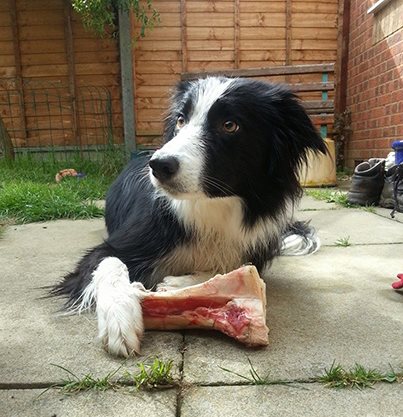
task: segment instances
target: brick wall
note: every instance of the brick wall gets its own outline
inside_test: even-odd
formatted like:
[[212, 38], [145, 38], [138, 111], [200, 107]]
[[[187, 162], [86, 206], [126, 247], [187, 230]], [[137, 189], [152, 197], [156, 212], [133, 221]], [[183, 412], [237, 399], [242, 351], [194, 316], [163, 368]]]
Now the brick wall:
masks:
[[[371, 0], [352, 0], [351, 5], [348, 72], [347, 107], [351, 112], [352, 122], [352, 131], [346, 151], [346, 165], [353, 168], [359, 161], [378, 156], [385, 157], [390, 150], [390, 145], [394, 140], [403, 139], [403, 39], [402, 14], [400, 14], [400, 23], [387, 22], [389, 14], [396, 20], [396, 13], [401, 12], [403, 0], [393, 0], [380, 12], [376, 14], [367, 14], [367, 10], [375, 2]], [[392, 32], [385, 37], [378, 34], [385, 34]], [[380, 37], [384, 39], [378, 41]]]

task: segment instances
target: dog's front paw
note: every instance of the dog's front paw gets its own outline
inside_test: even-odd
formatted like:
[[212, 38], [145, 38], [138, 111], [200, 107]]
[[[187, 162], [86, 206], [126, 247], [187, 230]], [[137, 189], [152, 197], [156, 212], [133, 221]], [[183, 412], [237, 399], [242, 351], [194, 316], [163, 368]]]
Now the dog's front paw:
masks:
[[122, 295], [122, 299], [109, 305], [109, 308], [97, 309], [98, 317], [98, 322], [99, 336], [106, 351], [115, 356], [121, 356], [126, 357], [140, 352], [141, 341], [144, 331], [142, 313], [140, 302], [140, 298], [134, 294], [126, 294], [127, 296]]

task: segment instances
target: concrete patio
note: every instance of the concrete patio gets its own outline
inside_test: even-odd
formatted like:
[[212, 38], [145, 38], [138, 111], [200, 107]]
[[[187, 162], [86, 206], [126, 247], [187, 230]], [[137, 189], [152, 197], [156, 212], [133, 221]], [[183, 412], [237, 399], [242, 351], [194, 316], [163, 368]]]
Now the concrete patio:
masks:
[[[153, 356], [174, 361], [174, 376], [182, 381], [181, 387], [163, 390], [131, 392], [129, 387], [107, 392], [87, 392], [66, 396], [53, 387], [39, 397], [45, 388], [66, 379], [67, 374], [52, 364], [62, 366], [79, 376], [90, 374], [101, 377], [118, 368], [123, 361], [107, 356], [96, 341], [96, 323], [93, 315], [59, 316], [60, 300], [40, 298], [46, 293], [41, 287], [55, 283], [65, 273], [71, 269], [84, 250], [101, 241], [104, 232], [102, 220], [49, 222], [9, 227], [0, 241], [1, 318], [0, 325], [0, 417], [132, 416], [197, 417], [246, 416], [403, 416], [403, 384], [378, 384], [372, 389], [331, 389], [309, 381], [336, 362], [348, 368], [356, 363], [387, 373], [391, 367], [397, 372], [403, 371], [403, 295], [390, 288], [397, 273], [403, 272], [403, 213], [397, 213], [393, 221], [389, 216], [389, 210], [377, 209], [373, 212], [359, 209], [346, 209], [305, 197], [297, 217], [301, 219], [311, 219], [321, 238], [323, 246], [318, 253], [307, 257], [282, 257], [276, 260], [266, 274], [268, 305], [267, 319], [270, 330], [270, 344], [266, 349], [250, 350], [216, 332], [146, 332], [142, 346], [143, 356], [125, 362], [124, 369], [135, 370], [137, 361]], [[259, 374], [271, 373], [269, 379], [295, 381], [288, 385], [249, 386], [242, 378], [221, 369], [226, 368], [242, 375], [249, 375], [248, 357]], [[336, 241], [345, 238], [352, 244], [347, 247], [337, 246]]]

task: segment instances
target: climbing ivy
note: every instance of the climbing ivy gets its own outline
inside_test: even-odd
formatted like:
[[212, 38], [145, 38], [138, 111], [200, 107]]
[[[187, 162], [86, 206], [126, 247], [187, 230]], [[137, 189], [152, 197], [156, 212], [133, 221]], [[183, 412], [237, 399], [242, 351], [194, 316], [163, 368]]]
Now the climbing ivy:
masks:
[[147, 29], [152, 29], [155, 24], [159, 22], [159, 13], [153, 7], [152, 0], [71, 0], [73, 9], [81, 16], [84, 26], [101, 36], [107, 35], [112, 36], [116, 36], [118, 13], [119, 9], [133, 12], [135, 17], [139, 24], [139, 30], [135, 38], [143, 38]]

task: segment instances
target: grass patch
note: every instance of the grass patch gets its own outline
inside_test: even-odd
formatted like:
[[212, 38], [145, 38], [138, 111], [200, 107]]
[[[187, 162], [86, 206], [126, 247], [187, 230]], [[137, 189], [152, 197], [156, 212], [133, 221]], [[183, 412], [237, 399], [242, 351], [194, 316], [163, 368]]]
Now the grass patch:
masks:
[[399, 383], [403, 382], [403, 373], [397, 373], [391, 368], [390, 372], [386, 373], [382, 373], [374, 369], [366, 369], [364, 366], [357, 364], [351, 369], [347, 370], [340, 365], [334, 362], [329, 369], [325, 369], [324, 374], [316, 377], [311, 378], [294, 380], [269, 380], [269, 372], [264, 377], [260, 376], [254, 367], [250, 359], [248, 359], [250, 369], [249, 371], [250, 375], [243, 375], [223, 367], [219, 366], [223, 371], [228, 372], [241, 378], [246, 381], [250, 385], [288, 385], [298, 383], [321, 383], [330, 388], [357, 388], [359, 389], [370, 388], [375, 384], [380, 382], [391, 383]]
[[121, 367], [117, 368], [116, 370], [109, 373], [105, 376], [101, 378], [95, 378], [90, 374], [86, 374], [84, 377], [80, 378], [69, 370], [59, 365], [51, 364], [65, 371], [68, 375], [68, 379], [62, 381], [59, 387], [63, 394], [72, 394], [84, 391], [94, 390], [99, 391], [104, 391], [110, 389], [116, 389], [118, 386], [117, 382], [112, 379], [119, 371]]
[[172, 374], [173, 360], [163, 361], [158, 358], [156, 358], [149, 363], [141, 362], [137, 364], [139, 371], [136, 373], [126, 371], [124, 375], [124, 379], [126, 382], [134, 385], [136, 389], [149, 389], [164, 386], [172, 386], [174, 382]]
[[250, 376], [246, 376], [233, 371], [223, 367], [219, 366], [219, 368], [226, 372], [230, 373], [239, 377], [247, 381], [248, 381], [249, 384], [254, 385], [268, 385], [270, 384], [269, 377], [270, 373], [268, 372], [264, 377], [260, 376], [254, 367], [250, 359], [251, 358], [247, 358], [250, 367], [249, 372]]
[[339, 239], [335, 241], [335, 244], [336, 246], [345, 247], [351, 246], [350, 237], [351, 236], [347, 236]]
[[351, 369], [347, 370], [340, 365], [333, 363], [329, 370], [325, 370], [325, 375], [317, 377], [317, 381], [323, 383], [328, 387], [333, 388], [359, 388], [357, 389], [370, 388], [375, 384], [380, 382], [393, 383], [402, 381], [403, 374], [397, 374], [393, 369], [388, 373], [382, 373], [374, 369], [367, 369], [361, 365], [357, 364]]
[[[29, 156], [19, 157], [14, 161], [7, 161], [0, 158], [0, 222], [24, 223], [67, 218], [73, 219], [99, 217], [103, 215], [103, 210], [95, 205], [93, 201], [105, 198], [107, 190], [122, 168], [125, 162], [124, 156], [119, 150], [115, 153], [106, 152], [95, 162], [74, 157], [66, 161], [58, 161], [51, 157], [45, 160], [37, 160]], [[55, 183], [55, 174], [63, 168], [74, 168], [78, 172], [86, 173], [84, 178], [66, 177], [59, 183]]]
[[98, 378], [89, 373], [80, 377], [68, 369], [60, 365], [50, 364], [62, 370], [67, 374], [67, 379], [62, 380], [61, 382], [53, 385], [42, 392], [38, 398], [52, 388], [58, 388], [64, 394], [74, 394], [85, 391], [98, 391], [115, 390], [124, 386], [134, 386], [136, 390], [143, 389], [151, 389], [165, 387], [171, 387], [177, 384], [172, 375], [173, 360], [163, 361], [158, 358], [155, 358], [149, 362], [137, 362], [138, 372], [123, 371], [123, 375], [118, 378], [118, 374], [126, 363], [124, 363], [115, 370], [110, 372], [103, 377]]
[[324, 201], [328, 203], [335, 203], [340, 205], [344, 207], [352, 208], [353, 207], [355, 208], [360, 206], [353, 205], [348, 202], [347, 193], [341, 191], [328, 188], [324, 188], [322, 189], [305, 189], [306, 195], [310, 196], [318, 200]]

